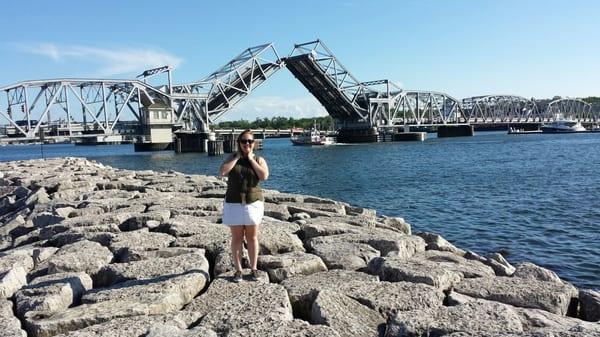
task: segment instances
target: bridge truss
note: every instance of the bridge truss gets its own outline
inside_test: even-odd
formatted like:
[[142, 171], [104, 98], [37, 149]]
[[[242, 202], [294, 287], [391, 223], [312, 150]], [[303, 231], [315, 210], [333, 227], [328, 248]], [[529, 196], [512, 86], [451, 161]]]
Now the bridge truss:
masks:
[[[387, 79], [362, 83], [348, 71], [321, 40], [295, 45], [289, 57], [281, 58], [271, 43], [248, 48], [216, 71], [196, 82], [172, 85], [169, 66], [148, 70], [140, 75], [140, 80], [75, 79], [66, 78], [49, 80], [26, 81], [0, 88], [6, 95], [6, 105], [0, 99], [0, 115], [6, 118], [16, 135], [34, 139], [41, 129], [51, 129], [58, 134], [72, 136], [74, 132], [81, 133], [108, 134], [120, 133], [119, 127], [132, 119], [138, 128], [144, 123], [143, 115], [149, 106], [158, 104], [172, 110], [172, 125], [183, 130], [206, 132], [216, 121], [284, 66], [306, 87], [336, 121], [339, 127], [384, 127], [404, 125], [437, 125], [459, 123], [482, 123], [547, 122], [555, 119], [558, 114], [580, 121], [597, 123], [600, 119], [600, 112], [592, 109], [591, 105], [579, 99], [567, 98], [550, 101], [538, 101], [514, 95], [491, 95], [466, 98], [460, 101], [443, 92], [403, 90]], [[146, 79], [167, 72], [169, 84], [152, 87]]]
[[[175, 85], [171, 85], [171, 68], [165, 67], [147, 70], [139, 76], [144, 80], [78, 79], [67, 78], [47, 80], [26, 81], [0, 88], [0, 91], [6, 92], [6, 105], [0, 104], [0, 115], [6, 119], [16, 135], [27, 138], [36, 138], [41, 128], [53, 130], [57, 135], [72, 136], [74, 132], [79, 133], [110, 134], [118, 133], [121, 120], [126, 116], [128, 121], [135, 120], [138, 127], [143, 123], [143, 113], [150, 105], [159, 104], [173, 110], [171, 122], [176, 126], [189, 131], [207, 131], [210, 125], [247, 96], [281, 67], [281, 60], [271, 43], [247, 49], [216, 71], [197, 82]], [[164, 72], [168, 73], [168, 84], [155, 87], [146, 83], [146, 79]]]

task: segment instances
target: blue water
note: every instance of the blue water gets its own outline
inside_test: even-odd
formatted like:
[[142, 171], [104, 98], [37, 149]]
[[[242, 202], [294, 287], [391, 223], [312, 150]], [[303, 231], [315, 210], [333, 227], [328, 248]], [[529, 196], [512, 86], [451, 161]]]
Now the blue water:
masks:
[[[503, 133], [477, 133], [475, 137], [431, 139], [423, 142], [388, 143], [326, 147], [293, 147], [287, 138], [265, 140], [265, 148], [261, 153], [268, 161], [272, 176], [263, 186], [287, 192], [309, 194], [327, 197], [374, 209], [381, 214], [404, 217], [418, 231], [438, 232], [457, 246], [483, 254], [500, 250], [512, 263], [527, 260], [554, 270], [563, 278], [581, 287], [600, 289], [600, 187], [600, 134], [540, 135], [507, 135]], [[175, 170], [192, 174], [216, 174], [223, 157], [209, 157], [204, 154], [176, 154], [172, 152], [134, 153], [132, 145], [90, 147], [67, 145], [45, 145], [43, 149], [45, 157], [70, 156], [84, 156], [115, 167], [130, 169]], [[0, 147], [0, 161], [41, 158], [40, 144]]]

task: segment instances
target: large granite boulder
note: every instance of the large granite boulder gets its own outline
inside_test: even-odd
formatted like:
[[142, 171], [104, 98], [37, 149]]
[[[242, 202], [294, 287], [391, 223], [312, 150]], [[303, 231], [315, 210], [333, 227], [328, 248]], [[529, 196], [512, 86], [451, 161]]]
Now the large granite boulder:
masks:
[[144, 315], [154, 315], [175, 312], [191, 301], [202, 289], [206, 282], [205, 274], [198, 272], [191, 272], [186, 274], [174, 276], [164, 276], [153, 280], [133, 281], [125, 282], [109, 288], [93, 290], [85, 294], [82, 298], [82, 304], [57, 313], [50, 313], [43, 311], [31, 311], [27, 313], [25, 322], [27, 330], [33, 337], [47, 337], [66, 332], [81, 329], [91, 325], [102, 323], [118, 318], [130, 317]]
[[58, 273], [40, 277], [35, 279], [16, 293], [14, 299], [16, 306], [16, 312], [19, 317], [24, 318], [26, 313], [30, 311], [44, 311], [50, 313], [55, 313], [63, 310], [73, 305], [78, 304], [83, 294], [88, 290], [92, 289], [92, 279], [85, 272], [78, 272], [76, 273]]
[[331, 327], [343, 336], [369, 337], [382, 335], [385, 330], [385, 320], [375, 311], [344, 295], [334, 291], [324, 290], [319, 292], [312, 305], [311, 314], [311, 323], [326, 325]]
[[245, 299], [249, 301], [251, 297], [255, 295], [253, 289], [260, 285], [269, 283], [269, 279], [267, 274], [259, 270], [259, 277], [258, 281], [249, 281], [249, 270], [244, 270], [243, 282], [233, 282], [233, 272], [228, 272], [220, 275], [212, 281], [205, 292], [191, 301], [183, 310], [190, 311], [198, 314], [202, 317], [211, 311], [217, 308], [222, 304], [228, 301], [238, 298]]
[[463, 274], [458, 271], [450, 269], [438, 263], [424, 259], [412, 259], [408, 260], [400, 257], [382, 257], [371, 260], [368, 266], [369, 272], [373, 274], [378, 275], [381, 280], [396, 282], [402, 281], [416, 283], [422, 283], [430, 285], [440, 289], [448, 289], [463, 278]]
[[336, 269], [357, 270], [365, 268], [370, 260], [380, 256], [380, 252], [369, 245], [361, 243], [349, 242], [339, 242], [335, 243], [311, 243], [311, 253], [320, 257], [329, 269]]
[[294, 275], [300, 274], [305, 275], [316, 273], [316, 272], [327, 271], [327, 268], [319, 256], [298, 252], [291, 252], [278, 255], [258, 255], [258, 268], [267, 271], [271, 282], [279, 283], [288, 278]]
[[414, 234], [424, 239], [426, 243], [426, 249], [429, 250], [445, 251], [453, 253], [460, 256], [464, 256], [466, 252], [463, 250], [458, 248], [443, 238], [441, 235], [433, 233], [425, 232], [418, 232]]
[[198, 252], [183, 254], [171, 257], [148, 259], [124, 263], [115, 263], [104, 266], [98, 273], [97, 278], [97, 286], [105, 286], [130, 280], [136, 280], [153, 279], [163, 275], [176, 275], [191, 271], [204, 272], [208, 282], [209, 269], [209, 265], [204, 255], [204, 251], [199, 248]]
[[109, 248], [118, 259], [125, 250], [130, 247], [135, 247], [138, 249], [143, 249], [150, 250], [170, 246], [175, 241], [175, 237], [167, 234], [150, 232], [147, 228], [144, 228], [139, 230], [119, 233], [110, 241]]
[[[69, 332], [55, 336], [58, 337], [130, 337], [151, 336], [147, 333], [155, 326], [160, 325], [166, 325], [175, 329], [175, 331], [186, 331], [178, 329], [185, 329], [199, 318], [191, 312], [175, 312], [166, 314], [143, 316], [138, 316], [113, 319], [104, 323], [97, 324], [86, 327], [79, 330]], [[162, 337], [174, 337], [178, 335], [162, 335]], [[195, 336], [205, 336], [201, 334]], [[206, 335], [206, 337], [210, 337], [210, 335]]]
[[13, 315], [13, 303], [5, 299], [0, 298], [0, 337], [27, 337], [27, 333], [21, 329], [21, 323], [18, 318]]
[[305, 321], [297, 319], [289, 321], [263, 321], [255, 323], [233, 330], [227, 334], [227, 337], [246, 337], [250, 336], [273, 337], [287, 337], [291, 336], [298, 337], [320, 337], [324, 336], [331, 337], [339, 337], [340, 335], [333, 329], [324, 325], [312, 325]]
[[325, 290], [337, 291], [343, 294], [345, 289], [354, 285], [359, 285], [365, 283], [379, 282], [378, 277], [359, 272], [340, 270], [334, 270], [332, 271], [322, 272], [309, 275], [297, 275], [283, 281], [282, 284], [287, 291], [290, 300], [294, 310], [294, 316], [302, 319], [309, 320], [313, 302], [320, 291]]
[[27, 273], [33, 269], [34, 265], [33, 259], [26, 251], [18, 250], [14, 250], [8, 253], [4, 253], [0, 255], [0, 299], [10, 297], [18, 290], [27, 283]]
[[94, 278], [100, 269], [112, 261], [113, 255], [109, 249], [96, 242], [83, 240], [62, 247], [48, 260], [48, 274], [70, 272], [85, 272]]
[[538, 280], [543, 281], [547, 281], [559, 283], [562, 283], [562, 281], [558, 275], [552, 271], [548, 269], [541, 267], [529, 262], [522, 262], [518, 264], [517, 263], [515, 271], [512, 276], [521, 278]]
[[562, 315], [566, 315], [570, 306], [572, 298], [577, 296], [577, 294], [572, 286], [558, 283], [511, 277], [484, 277], [473, 279], [464, 279], [455, 285], [455, 291], [472, 297], [486, 299], [500, 302], [520, 307], [539, 309]]
[[519, 334], [523, 332], [523, 327], [516, 312], [509, 307], [500, 303], [485, 301], [475, 301], [451, 307], [443, 307], [410, 311], [400, 311], [388, 321], [388, 329], [385, 336], [391, 337], [447, 336], [461, 331], [465, 336], [498, 336], [504, 333], [512, 333]]
[[361, 233], [350, 233], [326, 236], [315, 237], [307, 240], [307, 246], [312, 249], [315, 244], [348, 242], [367, 244], [380, 252], [382, 257], [392, 252], [397, 256], [405, 258], [409, 258], [417, 252], [425, 251], [425, 244], [424, 240], [416, 236], [411, 236], [393, 232], [375, 231], [365, 231]]
[[436, 308], [442, 306], [445, 296], [441, 290], [425, 284], [404, 282], [383, 282], [376, 282], [354, 283], [344, 287], [342, 293], [368, 307], [378, 312], [384, 317], [388, 317], [400, 311], [406, 311], [430, 308]]
[[586, 289], [579, 290], [580, 312], [580, 317], [585, 320], [589, 321], [596, 322], [600, 321], [600, 292]]
[[285, 290], [282, 286], [268, 283], [257, 282], [244, 293], [243, 296], [235, 296], [231, 299], [221, 303], [215, 308], [202, 317], [200, 321], [199, 326], [213, 330], [220, 335], [228, 335], [231, 331], [245, 327], [253, 323], [279, 321], [289, 321], [293, 320], [292, 308], [289, 299]]

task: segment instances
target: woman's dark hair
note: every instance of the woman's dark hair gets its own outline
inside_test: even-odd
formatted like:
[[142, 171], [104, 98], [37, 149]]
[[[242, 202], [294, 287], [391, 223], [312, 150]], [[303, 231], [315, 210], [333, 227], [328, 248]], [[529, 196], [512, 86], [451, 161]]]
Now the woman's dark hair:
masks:
[[240, 144], [240, 142], [244, 135], [247, 134], [251, 135], [253, 138], [253, 134], [252, 130], [248, 129], [247, 129], [240, 133], [237, 139], [237, 147], [239, 152], [242, 152]]

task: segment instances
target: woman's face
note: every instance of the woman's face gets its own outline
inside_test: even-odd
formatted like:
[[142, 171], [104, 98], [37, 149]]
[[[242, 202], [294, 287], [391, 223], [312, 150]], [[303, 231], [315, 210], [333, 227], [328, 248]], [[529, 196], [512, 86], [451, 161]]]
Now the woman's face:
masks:
[[248, 133], [245, 133], [240, 137], [238, 145], [242, 153], [247, 154], [251, 152], [254, 146], [254, 136]]

